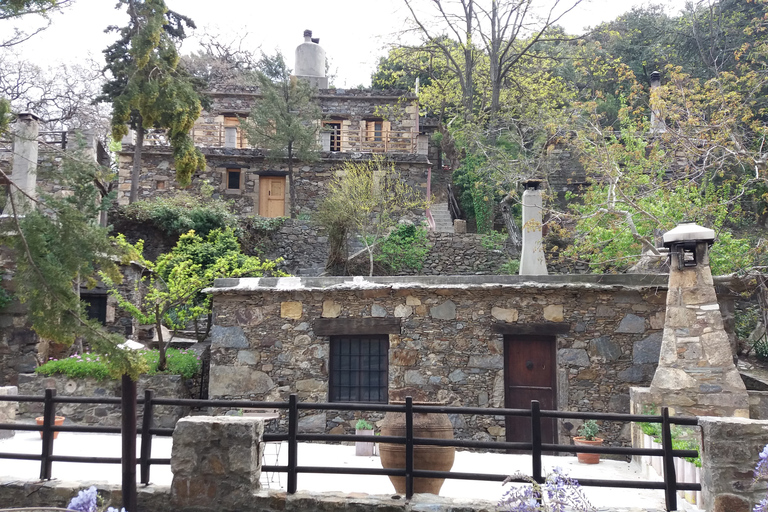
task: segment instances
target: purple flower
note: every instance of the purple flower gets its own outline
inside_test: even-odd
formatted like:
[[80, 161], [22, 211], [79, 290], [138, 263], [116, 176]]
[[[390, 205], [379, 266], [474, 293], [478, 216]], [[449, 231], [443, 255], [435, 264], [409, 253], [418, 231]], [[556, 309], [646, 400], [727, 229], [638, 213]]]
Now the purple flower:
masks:
[[81, 512], [97, 512], [97, 490], [95, 486], [91, 486], [89, 489], [79, 491], [78, 495], [71, 500], [67, 507], [70, 510]]

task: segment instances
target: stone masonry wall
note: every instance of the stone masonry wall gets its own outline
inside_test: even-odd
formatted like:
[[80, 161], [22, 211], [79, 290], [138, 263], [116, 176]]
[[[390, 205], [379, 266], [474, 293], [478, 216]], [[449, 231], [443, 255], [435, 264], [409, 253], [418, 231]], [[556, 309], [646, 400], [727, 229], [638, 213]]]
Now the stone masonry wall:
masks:
[[[73, 379], [62, 375], [44, 376], [33, 374], [21, 374], [19, 378], [19, 394], [41, 396], [46, 388], [55, 388], [58, 396], [101, 397], [119, 397], [121, 385], [119, 381], [111, 380], [98, 381], [92, 378]], [[76, 423], [84, 423], [90, 425], [119, 426], [121, 421], [120, 404], [67, 403], [56, 405], [56, 412]], [[177, 375], [141, 375], [137, 385], [137, 396], [143, 397], [145, 389], [154, 389], [156, 398], [190, 398], [190, 393], [183, 379]], [[189, 413], [189, 407], [173, 406], [154, 406], [154, 426], [161, 428], [173, 428], [178, 420]], [[21, 416], [32, 417], [42, 415], [43, 403], [20, 403], [19, 412]], [[138, 425], [142, 425], [143, 407], [138, 408]]]
[[[207, 182], [214, 187], [214, 196], [233, 201], [239, 215], [257, 215], [259, 211], [259, 172], [287, 173], [288, 167], [285, 161], [267, 161], [260, 151], [247, 149], [203, 148], [207, 163], [204, 170], [196, 172], [192, 179], [191, 191], [195, 193], [203, 182]], [[318, 161], [307, 164], [298, 162], [294, 166], [294, 180], [296, 188], [296, 198], [301, 214], [310, 215], [318, 209], [319, 203], [325, 192], [326, 183], [346, 160], [357, 161], [369, 159], [371, 154], [349, 154], [324, 152]], [[168, 194], [177, 189], [172, 155], [169, 148], [144, 148], [139, 190], [139, 199], [147, 199]], [[418, 155], [390, 155], [402, 177], [413, 188], [425, 193], [429, 163], [425, 157]], [[125, 144], [119, 158], [118, 199], [119, 204], [127, 204], [130, 187], [130, 175], [133, 159], [132, 146]], [[226, 182], [226, 168], [240, 168], [245, 175], [241, 178], [242, 187], [238, 190], [228, 190]], [[441, 171], [432, 175], [432, 187], [446, 187], [451, 173]], [[286, 205], [290, 195], [286, 189]]]
[[[664, 315], [665, 291], [656, 289], [636, 290], [544, 289], [529, 286], [503, 290], [500, 286], [467, 290], [449, 287], [434, 290], [408, 289], [399, 289], [283, 291], [276, 290], [214, 296], [215, 325], [212, 337], [210, 396], [285, 401], [290, 393], [298, 393], [301, 401], [324, 402], [328, 400], [329, 337], [315, 334], [313, 324], [319, 318], [401, 318], [401, 335], [390, 335], [389, 374], [390, 399], [411, 394], [417, 399], [445, 402], [457, 406], [504, 407], [504, 337], [491, 331], [494, 324], [507, 323], [518, 325], [546, 322], [567, 322], [570, 332], [557, 336], [559, 410], [629, 412], [629, 386], [650, 383], [658, 358]], [[503, 439], [505, 432], [503, 422], [490, 417], [453, 418], [457, 436], [479, 439]], [[322, 413], [304, 419], [304, 427], [318, 431], [352, 431], [353, 421]], [[630, 439], [622, 424], [603, 425], [605, 437], [614, 442]], [[562, 424], [561, 436], [566, 439], [576, 424]]]
[[738, 418], [701, 417], [698, 422], [702, 429], [702, 463], [701, 480], [704, 504], [707, 512], [751, 512], [754, 506], [767, 496], [766, 482], [754, 482], [753, 468], [759, 459], [758, 456], [768, 442], [768, 421], [761, 421]]

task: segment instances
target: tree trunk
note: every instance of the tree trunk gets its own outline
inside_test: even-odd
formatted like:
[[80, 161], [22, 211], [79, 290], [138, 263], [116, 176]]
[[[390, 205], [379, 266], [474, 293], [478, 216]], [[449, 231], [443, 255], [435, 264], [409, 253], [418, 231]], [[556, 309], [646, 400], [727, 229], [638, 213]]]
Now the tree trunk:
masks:
[[292, 143], [288, 142], [288, 171], [289, 185], [290, 209], [290, 218], [292, 219], [296, 217], [296, 193], [294, 183], [293, 162], [293, 158]]
[[158, 341], [158, 348], [159, 352], [158, 363], [157, 371], [164, 371], [167, 365], [166, 356], [166, 346], [165, 342], [163, 338], [162, 325], [162, 317], [161, 313], [158, 308], [156, 308], [155, 317], [155, 328], [157, 333]]
[[131, 177], [131, 186], [129, 199], [129, 203], [135, 203], [138, 199], [138, 194], [139, 180], [141, 172], [142, 160], [142, 152], [144, 137], [144, 133], [141, 116], [139, 116], [136, 141], [135, 145], [133, 163]]
[[501, 211], [514, 251], [518, 254], [520, 253], [522, 242], [521, 230], [517, 225], [512, 210], [512, 197], [508, 194], [501, 202]]

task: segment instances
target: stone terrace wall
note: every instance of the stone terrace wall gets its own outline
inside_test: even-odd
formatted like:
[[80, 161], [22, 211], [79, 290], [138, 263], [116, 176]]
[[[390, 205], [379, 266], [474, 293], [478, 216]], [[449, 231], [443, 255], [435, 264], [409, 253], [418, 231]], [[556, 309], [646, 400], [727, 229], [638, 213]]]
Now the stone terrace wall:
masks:
[[[390, 335], [389, 374], [390, 399], [410, 394], [416, 398], [463, 406], [504, 407], [504, 337], [492, 331], [495, 324], [523, 325], [550, 322], [566, 322], [570, 331], [557, 337], [558, 361], [558, 408], [563, 410], [619, 412], [629, 411], [629, 386], [649, 384], [655, 370], [660, 347], [666, 294], [662, 285], [637, 289], [555, 286], [480, 284], [462, 287], [456, 284], [463, 278], [442, 278], [443, 287], [408, 287], [408, 278], [377, 278], [386, 282], [398, 282], [397, 288], [345, 289], [342, 277], [315, 281], [342, 288], [262, 289], [214, 295], [215, 326], [212, 337], [210, 396], [284, 401], [289, 393], [298, 393], [301, 401], [324, 402], [328, 400], [329, 337], [314, 333], [315, 322], [322, 318], [392, 318], [400, 320], [401, 334]], [[502, 439], [505, 432], [503, 422], [491, 417], [453, 418], [457, 436], [481, 439]], [[304, 427], [322, 431], [352, 431], [353, 421], [322, 413], [305, 418]], [[604, 425], [605, 435], [611, 441], [629, 440], [629, 431], [621, 424]], [[561, 439], [568, 439], [575, 422], [562, 424]], [[498, 276], [494, 282], [525, 282], [512, 276]], [[239, 280], [221, 280], [220, 285], [233, 284]]]
[[[62, 375], [44, 376], [33, 374], [21, 374], [19, 378], [19, 395], [42, 395], [47, 388], [55, 388], [58, 396], [101, 397], [119, 397], [121, 385], [119, 381], [111, 380], [98, 381], [92, 378], [83, 378], [73, 379]], [[62, 415], [76, 423], [84, 423], [90, 425], [119, 426], [121, 421], [120, 404], [90, 404], [69, 403], [56, 405], [57, 415]], [[143, 397], [145, 389], [154, 389], [156, 398], [190, 398], [190, 393], [184, 380], [179, 375], [141, 375], [137, 387], [138, 396]], [[178, 420], [189, 413], [189, 407], [171, 406], [154, 406], [154, 426], [161, 428], [173, 428]], [[43, 403], [20, 403], [19, 408], [20, 415], [30, 417], [42, 415]], [[143, 415], [143, 408], [138, 408], [138, 423], [140, 426]]]
[[[193, 176], [191, 191], [196, 192], [205, 180], [215, 188], [214, 196], [234, 201], [238, 213], [242, 215], [258, 215], [259, 187], [259, 174], [263, 172], [288, 173], [286, 161], [268, 162], [260, 151], [248, 149], [204, 148], [207, 164], [204, 170], [198, 172]], [[345, 161], [359, 161], [369, 159], [371, 155], [358, 153], [350, 154], [324, 152], [319, 161], [308, 164], [300, 163], [294, 165], [294, 178], [296, 189], [296, 198], [301, 213], [309, 215], [317, 210], [327, 182]], [[147, 199], [168, 194], [177, 189], [172, 155], [169, 148], [154, 147], [145, 149], [143, 153], [139, 192], [139, 199]], [[401, 175], [411, 187], [425, 193], [429, 163], [425, 156], [418, 155], [389, 155]], [[133, 147], [125, 144], [119, 158], [118, 203], [127, 205], [130, 188], [130, 175], [133, 158]], [[241, 168], [245, 173], [240, 190], [226, 190], [226, 168]], [[450, 172], [440, 171], [432, 175], [432, 189], [445, 188], [450, 178]], [[159, 189], [159, 182], [166, 188]], [[286, 202], [289, 195], [286, 190]]]

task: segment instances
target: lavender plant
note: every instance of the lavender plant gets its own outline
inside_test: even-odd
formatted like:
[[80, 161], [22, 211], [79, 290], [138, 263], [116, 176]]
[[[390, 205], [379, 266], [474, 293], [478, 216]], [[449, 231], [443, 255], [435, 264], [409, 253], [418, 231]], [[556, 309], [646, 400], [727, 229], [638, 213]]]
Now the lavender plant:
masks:
[[[754, 480], [768, 480], [768, 443], [760, 453], [758, 462], [754, 470]], [[766, 496], [753, 508], [753, 512], [768, 512], [768, 496]]]
[[576, 479], [570, 478], [560, 467], [555, 467], [546, 477], [544, 483], [540, 484], [529, 477], [518, 473], [507, 478], [504, 484], [521, 478], [529, 483], [522, 486], [513, 486], [505, 492], [498, 504], [499, 510], [507, 512], [590, 512], [595, 510], [584, 494]]
[[[67, 506], [67, 509], [71, 511], [82, 512], [100, 512], [98, 494], [95, 485], [89, 488], [78, 492], [78, 495], [73, 498]], [[113, 507], [108, 507], [105, 512], [125, 512], [127, 511], [123, 508], [119, 510]]]

